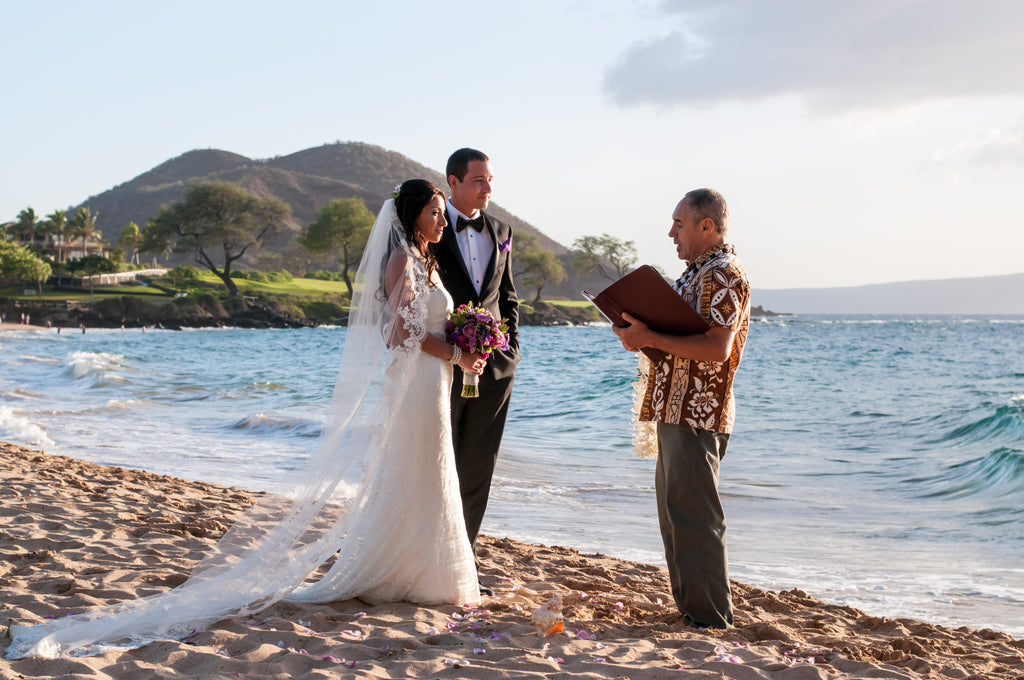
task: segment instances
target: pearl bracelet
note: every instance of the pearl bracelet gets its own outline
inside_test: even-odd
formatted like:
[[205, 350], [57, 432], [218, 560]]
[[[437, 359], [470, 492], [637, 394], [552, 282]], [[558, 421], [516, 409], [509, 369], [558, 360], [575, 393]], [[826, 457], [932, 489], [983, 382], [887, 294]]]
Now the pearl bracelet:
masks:
[[449, 361], [453, 365], [457, 364], [460, 360], [463, 353], [461, 349], [458, 345], [452, 345], [452, 355]]

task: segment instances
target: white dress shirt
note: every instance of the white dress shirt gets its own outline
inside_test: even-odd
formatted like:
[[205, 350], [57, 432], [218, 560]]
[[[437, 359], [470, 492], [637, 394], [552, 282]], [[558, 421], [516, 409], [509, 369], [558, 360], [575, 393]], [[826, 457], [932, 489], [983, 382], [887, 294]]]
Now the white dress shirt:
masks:
[[[489, 230], [485, 228], [479, 232], [472, 228], [467, 228], [455, 232], [456, 238], [462, 258], [478, 295], [480, 294], [482, 287], [482, 282], [494, 251], [494, 242]], [[452, 221], [452, 228], [455, 229], [459, 216], [469, 219], [471, 218], [457, 210], [448, 199], [447, 204], [448, 213]]]

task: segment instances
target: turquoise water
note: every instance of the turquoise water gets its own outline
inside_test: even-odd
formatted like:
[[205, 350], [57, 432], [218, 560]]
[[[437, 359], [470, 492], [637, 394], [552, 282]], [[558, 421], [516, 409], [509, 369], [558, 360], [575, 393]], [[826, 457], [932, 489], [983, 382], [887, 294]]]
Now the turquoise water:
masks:
[[[722, 468], [722, 491], [729, 523], [732, 577], [766, 588], [800, 588], [820, 598], [888, 616], [910, 616], [940, 623], [996, 628], [1024, 637], [1024, 361], [1021, 350], [1024, 317], [813, 317], [776, 318], [753, 324], [737, 383], [738, 423]], [[312, 450], [334, 380], [344, 328], [292, 330], [90, 331], [86, 334], [18, 331], [0, 333], [0, 439], [93, 461], [261, 490]], [[654, 503], [652, 463], [631, 456], [629, 415], [635, 364], [607, 327], [522, 329], [523, 356], [484, 532], [663, 565]]]

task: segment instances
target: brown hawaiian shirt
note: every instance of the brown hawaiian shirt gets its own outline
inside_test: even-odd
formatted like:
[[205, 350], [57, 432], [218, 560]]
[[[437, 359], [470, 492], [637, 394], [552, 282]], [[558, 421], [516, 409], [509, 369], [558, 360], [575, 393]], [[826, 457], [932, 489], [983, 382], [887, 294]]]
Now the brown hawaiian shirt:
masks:
[[687, 302], [701, 314], [711, 327], [729, 327], [735, 331], [731, 354], [727, 362], [698, 361], [669, 355], [663, 361], [650, 365], [645, 393], [638, 420], [686, 425], [699, 429], [722, 433], [731, 433], [735, 417], [735, 406], [732, 385], [740, 361], [748, 331], [750, 312], [750, 289], [747, 276], [731, 245], [723, 244], [709, 249], [691, 263], [674, 286]]

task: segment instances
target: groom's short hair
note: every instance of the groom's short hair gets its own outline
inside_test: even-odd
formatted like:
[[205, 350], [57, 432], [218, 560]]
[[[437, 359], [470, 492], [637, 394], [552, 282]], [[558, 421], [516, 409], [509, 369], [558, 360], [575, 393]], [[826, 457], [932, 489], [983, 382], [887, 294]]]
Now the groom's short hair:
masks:
[[469, 163], [473, 161], [478, 161], [489, 162], [488, 156], [482, 152], [478, 150], [470, 148], [461, 148], [452, 153], [447, 162], [446, 169], [446, 177], [450, 177], [454, 175], [460, 182], [464, 180], [468, 170]]

